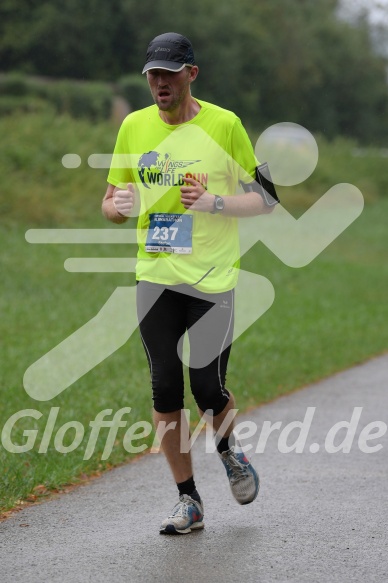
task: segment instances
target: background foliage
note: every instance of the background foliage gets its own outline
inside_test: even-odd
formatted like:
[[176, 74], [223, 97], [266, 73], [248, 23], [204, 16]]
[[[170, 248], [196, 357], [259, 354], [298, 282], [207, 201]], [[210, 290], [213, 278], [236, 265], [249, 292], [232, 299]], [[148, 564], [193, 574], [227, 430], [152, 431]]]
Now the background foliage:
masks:
[[[140, 75], [148, 42], [156, 35], [173, 29], [189, 36], [193, 43], [201, 73], [196, 83], [195, 93], [202, 98], [233, 110], [250, 126], [261, 127], [279, 121], [293, 121], [330, 138], [340, 134], [368, 142], [383, 143], [388, 130], [388, 90], [386, 80], [386, 59], [375, 50], [370, 27], [366, 18], [352, 19], [349, 23], [338, 17], [339, 2], [335, 0], [273, 0], [265, 2], [196, 0], [195, 5], [184, 0], [113, 0], [103, 3], [93, 0], [17, 0], [2, 0], [0, 11], [0, 70], [6, 72], [17, 70], [36, 75], [115, 82], [125, 75]], [[143, 96], [139, 103], [142, 87], [132, 81], [135, 107], [144, 106]]]

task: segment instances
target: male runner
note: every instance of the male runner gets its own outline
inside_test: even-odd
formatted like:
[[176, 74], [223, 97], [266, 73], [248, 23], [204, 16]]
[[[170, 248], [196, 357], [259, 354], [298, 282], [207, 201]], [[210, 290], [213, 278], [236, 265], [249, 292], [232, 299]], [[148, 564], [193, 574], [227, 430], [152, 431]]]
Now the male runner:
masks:
[[[118, 135], [102, 208], [105, 217], [116, 223], [124, 223], [132, 212], [135, 196], [140, 197], [140, 212], [138, 221], [137, 308], [141, 335], [150, 369], [154, 406], [154, 422], [179, 492], [179, 501], [160, 527], [160, 533], [184, 534], [203, 527], [203, 504], [195, 486], [190, 451], [181, 451], [181, 430], [188, 430], [185, 416], [181, 414], [184, 389], [182, 359], [182, 338], [187, 330], [190, 343], [190, 386], [201, 415], [206, 414], [216, 432], [222, 427], [221, 434], [217, 434], [217, 450], [226, 470], [233, 496], [241, 504], [248, 504], [256, 498], [259, 488], [259, 476], [234, 440], [230, 411], [235, 408], [234, 395], [224, 387], [233, 331], [234, 291], [238, 274], [239, 249], [237, 218], [271, 212], [255, 181], [257, 164], [251, 143], [239, 119], [232, 112], [192, 97], [190, 87], [198, 74], [191, 42], [185, 37], [174, 32], [156, 36], [149, 44], [144, 68], [155, 105], [133, 112], [124, 120]], [[245, 193], [235, 194], [238, 183], [243, 184]]]

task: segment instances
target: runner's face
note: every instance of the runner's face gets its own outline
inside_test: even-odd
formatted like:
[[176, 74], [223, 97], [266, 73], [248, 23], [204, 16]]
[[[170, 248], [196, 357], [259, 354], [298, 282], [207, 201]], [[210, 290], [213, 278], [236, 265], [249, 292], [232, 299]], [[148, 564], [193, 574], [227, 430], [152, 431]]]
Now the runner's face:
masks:
[[190, 95], [191, 71], [189, 67], [185, 67], [182, 71], [177, 72], [173, 72], [161, 69], [152, 69], [147, 72], [147, 78], [154, 101], [160, 110], [165, 111], [174, 111], [184, 101], [187, 95]]

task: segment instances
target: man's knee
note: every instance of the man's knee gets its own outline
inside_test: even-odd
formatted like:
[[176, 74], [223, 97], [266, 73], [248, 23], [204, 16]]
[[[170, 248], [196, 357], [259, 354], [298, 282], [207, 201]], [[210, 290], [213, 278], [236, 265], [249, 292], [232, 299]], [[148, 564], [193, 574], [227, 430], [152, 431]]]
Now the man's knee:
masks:
[[191, 389], [197, 405], [199, 409], [205, 412], [206, 411], [213, 416], [216, 416], [224, 410], [229, 401], [230, 395], [229, 391], [224, 387], [220, 386], [219, 382], [211, 383], [208, 381], [197, 385], [192, 383]]

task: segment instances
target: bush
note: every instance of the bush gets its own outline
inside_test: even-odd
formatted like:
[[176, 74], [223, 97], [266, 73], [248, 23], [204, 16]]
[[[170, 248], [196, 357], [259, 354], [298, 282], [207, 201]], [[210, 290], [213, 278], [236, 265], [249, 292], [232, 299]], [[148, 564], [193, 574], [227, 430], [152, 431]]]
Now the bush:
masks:
[[0, 89], [2, 96], [0, 100], [0, 115], [6, 115], [15, 110], [32, 111], [44, 109], [43, 103], [48, 103], [52, 105], [57, 113], [67, 113], [75, 118], [87, 118], [93, 120], [108, 119], [111, 113], [113, 94], [112, 88], [107, 84], [95, 82], [63, 81], [51, 81], [27, 77], [19, 73], [0, 76]]
[[0, 117], [3, 116], [9, 115], [16, 111], [25, 113], [42, 112], [49, 110], [54, 108], [44, 100], [36, 97], [26, 96], [16, 96], [6, 95], [0, 97]]
[[148, 106], [152, 104], [152, 100], [147, 82], [144, 76], [136, 74], [130, 74], [120, 78], [117, 84], [117, 92], [128, 101], [133, 110], [137, 110]]
[[111, 108], [113, 94], [109, 86], [99, 83], [84, 83], [69, 81], [57, 81], [59, 82], [41, 83], [34, 83], [36, 94], [52, 103], [58, 113], [68, 113], [75, 118], [88, 118], [93, 120], [110, 118]]
[[17, 96], [15, 97], [25, 96], [29, 91], [29, 85], [28, 78], [24, 75], [17, 72], [6, 74], [0, 76], [0, 90], [1, 96]]

